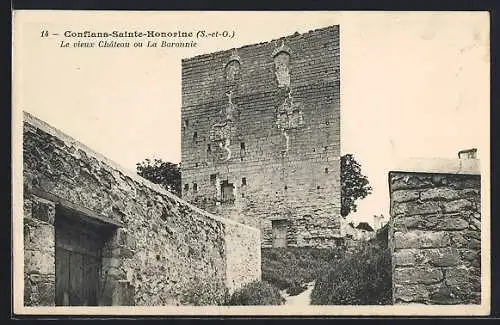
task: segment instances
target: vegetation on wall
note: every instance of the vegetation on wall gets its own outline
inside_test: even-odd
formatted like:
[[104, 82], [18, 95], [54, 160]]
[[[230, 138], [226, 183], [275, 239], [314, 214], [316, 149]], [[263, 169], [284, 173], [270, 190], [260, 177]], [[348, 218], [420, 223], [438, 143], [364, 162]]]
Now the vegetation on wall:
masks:
[[332, 263], [325, 273], [319, 277], [313, 290], [311, 296], [311, 304], [316, 305], [385, 305], [392, 304], [392, 270], [390, 250], [388, 248], [382, 231], [379, 237], [369, 242], [364, 243], [357, 248], [354, 252], [348, 254], [340, 261]]

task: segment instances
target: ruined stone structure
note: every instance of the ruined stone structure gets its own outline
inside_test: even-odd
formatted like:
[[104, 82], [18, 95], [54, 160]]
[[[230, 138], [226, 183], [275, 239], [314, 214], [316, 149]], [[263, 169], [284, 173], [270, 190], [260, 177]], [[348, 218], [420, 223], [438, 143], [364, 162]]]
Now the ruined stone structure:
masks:
[[391, 206], [391, 216], [389, 234], [389, 241], [392, 252], [393, 274], [393, 303], [458, 304], [481, 304], [481, 233], [480, 184], [479, 161], [466, 155], [466, 159], [452, 160], [418, 160], [410, 161], [389, 174]]
[[332, 26], [267, 42], [199, 56], [182, 61], [182, 197], [203, 209], [261, 229], [263, 246], [334, 246], [340, 234], [340, 101], [339, 26]]
[[24, 227], [24, 302], [26, 306], [79, 305], [145, 305], [154, 306], [184, 304], [194, 304], [193, 297], [202, 295], [214, 304], [222, 300], [227, 287], [230, 291], [248, 282], [260, 279], [260, 230], [202, 211], [133, 173], [125, 170], [71, 138], [25, 112], [23, 125]]

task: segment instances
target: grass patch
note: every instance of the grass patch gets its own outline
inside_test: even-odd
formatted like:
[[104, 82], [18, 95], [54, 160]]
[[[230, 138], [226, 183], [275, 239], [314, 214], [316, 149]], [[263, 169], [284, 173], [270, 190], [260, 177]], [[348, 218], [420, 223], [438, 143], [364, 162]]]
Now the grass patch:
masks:
[[280, 294], [279, 289], [267, 282], [263, 281], [255, 281], [244, 286], [240, 289], [235, 291], [227, 300], [226, 305], [231, 306], [254, 305], [279, 305], [284, 304], [285, 300]]
[[317, 281], [311, 295], [311, 305], [387, 305], [392, 304], [392, 289], [391, 258], [390, 251], [386, 246], [377, 242], [379, 239], [362, 245], [352, 253], [346, 254], [344, 258], [331, 264], [329, 268]]
[[306, 290], [306, 284], [317, 279], [330, 265], [334, 260], [338, 260], [343, 254], [343, 250], [339, 249], [324, 249], [304, 247], [289, 247], [287, 248], [263, 248], [261, 253], [262, 259], [262, 280], [276, 287], [281, 290], [286, 290], [289, 295], [297, 295]]

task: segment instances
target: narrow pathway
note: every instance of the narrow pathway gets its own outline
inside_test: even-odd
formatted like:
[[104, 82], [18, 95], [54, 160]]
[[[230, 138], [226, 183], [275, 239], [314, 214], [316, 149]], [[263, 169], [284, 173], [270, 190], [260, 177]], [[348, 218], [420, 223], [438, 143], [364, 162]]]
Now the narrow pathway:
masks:
[[307, 289], [303, 292], [298, 295], [294, 296], [289, 296], [288, 294], [284, 293], [283, 295], [286, 300], [285, 305], [295, 305], [306, 306], [311, 304], [311, 294], [315, 284], [315, 281], [312, 282], [307, 284]]

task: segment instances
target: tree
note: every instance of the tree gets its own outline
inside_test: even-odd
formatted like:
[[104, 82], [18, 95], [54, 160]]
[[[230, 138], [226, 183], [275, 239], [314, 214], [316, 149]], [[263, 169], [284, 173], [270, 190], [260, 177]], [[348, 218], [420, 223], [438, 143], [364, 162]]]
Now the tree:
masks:
[[368, 178], [361, 173], [361, 166], [354, 158], [352, 154], [347, 154], [341, 157], [341, 214], [344, 218], [352, 212], [356, 212], [357, 208], [356, 201], [362, 199], [371, 194], [372, 188], [369, 184]]
[[141, 176], [153, 183], [158, 184], [164, 187], [164, 188], [178, 196], [182, 195], [181, 194], [181, 177], [180, 164], [170, 163], [172, 162], [166, 162], [160, 159], [145, 159], [145, 160], [136, 164], [137, 168], [137, 173]]

